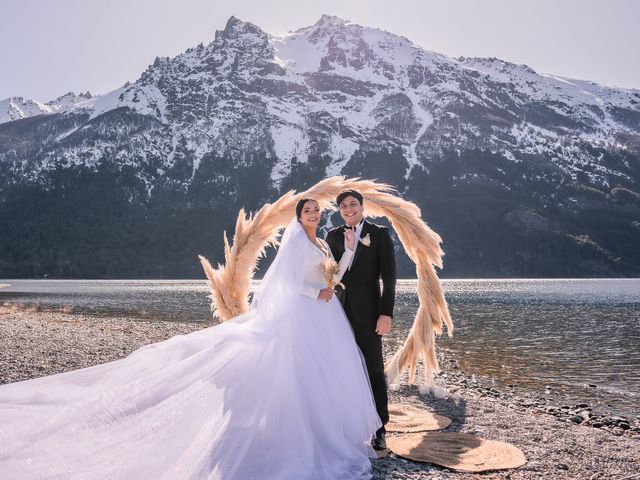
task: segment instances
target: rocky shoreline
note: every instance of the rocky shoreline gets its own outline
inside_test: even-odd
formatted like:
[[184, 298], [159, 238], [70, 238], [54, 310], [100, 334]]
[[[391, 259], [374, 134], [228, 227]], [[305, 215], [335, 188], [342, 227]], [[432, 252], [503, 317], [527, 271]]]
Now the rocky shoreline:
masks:
[[447, 368], [453, 369], [453, 373], [447, 373], [441, 372], [439, 376], [451, 391], [455, 392], [462, 388], [477, 392], [481, 398], [493, 399], [512, 409], [529, 411], [534, 414], [546, 414], [555, 417], [561, 421], [597, 428], [617, 436], [624, 435], [640, 439], [640, 408], [637, 416], [631, 418], [626, 416], [602, 413], [594, 409], [589, 403], [565, 404], [560, 405], [541, 394], [533, 392], [516, 392], [516, 385], [509, 385], [507, 390], [501, 390], [490, 385], [490, 381], [486, 379], [479, 379], [474, 375], [468, 376], [460, 372], [456, 360], [451, 360]]
[[[446, 430], [474, 434], [489, 439], [509, 442], [522, 449], [529, 461], [521, 469], [474, 474], [461, 473], [427, 464], [413, 462], [391, 455], [374, 462], [374, 478], [378, 480], [405, 479], [537, 479], [542, 478], [629, 479], [640, 478], [640, 417], [631, 418], [601, 414], [585, 403], [573, 405], [555, 405], [544, 396], [518, 391], [515, 386], [500, 390], [485, 380], [461, 372], [455, 359], [447, 359], [436, 382], [449, 390], [449, 398], [441, 399], [420, 395], [416, 386], [402, 386], [399, 391], [390, 391], [390, 401], [394, 403], [409, 403], [452, 418], [452, 425]], [[10, 305], [0, 306], [0, 383], [8, 383], [89, 366], [121, 358], [145, 344], [157, 342], [178, 334], [186, 334], [208, 326], [201, 324], [143, 320], [130, 317], [102, 318], [82, 314], [21, 308]]]

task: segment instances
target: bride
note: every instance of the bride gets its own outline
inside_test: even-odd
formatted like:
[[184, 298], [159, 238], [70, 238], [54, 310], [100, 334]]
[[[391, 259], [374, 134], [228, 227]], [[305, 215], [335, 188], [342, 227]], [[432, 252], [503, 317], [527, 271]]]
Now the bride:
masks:
[[[280, 479], [347, 480], [371, 478], [371, 459], [376, 456], [369, 442], [381, 423], [377, 415], [363, 358], [340, 303], [327, 286], [320, 265], [331, 253], [327, 244], [315, 236], [321, 213], [316, 201], [307, 197], [298, 203], [295, 217], [286, 229], [277, 254], [255, 294], [250, 311], [224, 323], [142, 347], [125, 358], [92, 367], [0, 386], [0, 470], [3, 479], [116, 479], [125, 480]], [[340, 275], [345, 271], [355, 247], [355, 234], [346, 232], [350, 250], [341, 258]]]

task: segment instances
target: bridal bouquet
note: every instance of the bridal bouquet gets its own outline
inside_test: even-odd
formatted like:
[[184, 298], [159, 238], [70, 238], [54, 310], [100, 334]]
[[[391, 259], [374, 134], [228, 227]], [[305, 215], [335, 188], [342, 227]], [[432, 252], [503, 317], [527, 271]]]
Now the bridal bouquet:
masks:
[[321, 266], [326, 281], [329, 288], [334, 289], [336, 285], [340, 285], [344, 290], [344, 285], [340, 281], [339, 270], [339, 266], [337, 262], [331, 258], [326, 257]]

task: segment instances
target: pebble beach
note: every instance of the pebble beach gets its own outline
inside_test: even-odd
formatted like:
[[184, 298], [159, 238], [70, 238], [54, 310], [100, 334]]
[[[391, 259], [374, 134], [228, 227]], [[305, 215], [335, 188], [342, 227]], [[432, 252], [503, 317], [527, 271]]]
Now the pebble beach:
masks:
[[[543, 478], [640, 480], [640, 418], [601, 414], [590, 406], [588, 401], [573, 405], [557, 405], [546, 399], [543, 393], [519, 391], [516, 385], [500, 390], [485, 380], [476, 378], [461, 370], [455, 359], [448, 358], [441, 363], [442, 371], [435, 380], [438, 385], [446, 388], [449, 394], [443, 399], [421, 395], [417, 387], [404, 385], [397, 391], [390, 391], [390, 403], [407, 403], [450, 418], [454, 421], [445, 431], [473, 434], [487, 439], [508, 442], [520, 448], [527, 457], [528, 463], [519, 469], [472, 474], [454, 471], [429, 464], [410, 461], [391, 454], [373, 462], [374, 479], [538, 479]], [[0, 384], [14, 382], [90, 366], [122, 358], [143, 345], [160, 341], [179, 334], [186, 334], [210, 325], [193, 323], [143, 320], [132, 317], [98, 317], [61, 310], [46, 310], [5, 304], [0, 307]]]

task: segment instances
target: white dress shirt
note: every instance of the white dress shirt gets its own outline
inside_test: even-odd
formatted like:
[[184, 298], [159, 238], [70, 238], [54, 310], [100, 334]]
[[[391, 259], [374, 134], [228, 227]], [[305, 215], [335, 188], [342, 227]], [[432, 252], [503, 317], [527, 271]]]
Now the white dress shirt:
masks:
[[[355, 238], [354, 253], [357, 248], [362, 230], [364, 222], [364, 217], [356, 227]], [[345, 236], [344, 243], [345, 253], [349, 251], [349, 247], [348, 249], [346, 234]], [[352, 255], [349, 261], [349, 263], [347, 269], [348, 270], [350, 269], [353, 262], [354, 255]]]

